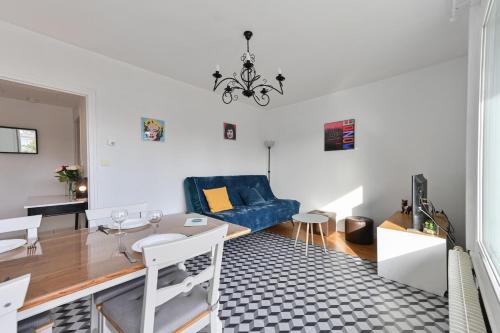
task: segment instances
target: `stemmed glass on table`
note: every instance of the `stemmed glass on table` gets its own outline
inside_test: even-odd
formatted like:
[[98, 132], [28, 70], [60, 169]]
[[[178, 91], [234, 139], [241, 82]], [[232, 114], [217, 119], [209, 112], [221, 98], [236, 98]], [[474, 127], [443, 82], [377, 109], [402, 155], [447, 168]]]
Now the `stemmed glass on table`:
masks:
[[114, 209], [116, 210], [112, 210], [111, 215], [112, 220], [117, 224], [118, 224], [119, 230], [117, 234], [115, 235], [123, 235], [126, 233], [121, 230], [122, 223], [127, 219], [128, 215], [128, 211], [125, 209]]
[[148, 221], [156, 226], [155, 230], [155, 234], [158, 228], [158, 225], [161, 220], [163, 216], [163, 214], [161, 210], [152, 210], [147, 213], [147, 219]]

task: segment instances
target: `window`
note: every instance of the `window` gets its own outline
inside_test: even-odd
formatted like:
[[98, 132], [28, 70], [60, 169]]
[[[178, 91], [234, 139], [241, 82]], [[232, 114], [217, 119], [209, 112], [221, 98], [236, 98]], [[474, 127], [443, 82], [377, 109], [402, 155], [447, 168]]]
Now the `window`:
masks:
[[480, 137], [480, 159], [479, 170], [480, 176], [479, 191], [480, 197], [479, 208], [480, 212], [478, 240], [486, 261], [485, 265], [489, 266], [491, 274], [490, 278], [500, 284], [500, 151], [500, 6], [498, 0], [491, 3], [483, 29], [483, 52], [482, 75], [482, 105]]
[[36, 141], [36, 132], [32, 130], [17, 129], [18, 134], [18, 138], [20, 150], [21, 153], [35, 153], [37, 152]]

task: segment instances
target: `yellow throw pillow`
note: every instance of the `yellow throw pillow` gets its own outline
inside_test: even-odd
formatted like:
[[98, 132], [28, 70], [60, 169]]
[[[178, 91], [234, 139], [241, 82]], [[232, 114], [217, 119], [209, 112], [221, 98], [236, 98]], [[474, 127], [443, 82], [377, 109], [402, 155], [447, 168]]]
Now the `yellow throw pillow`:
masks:
[[211, 212], [214, 213], [234, 209], [229, 199], [227, 189], [225, 186], [220, 188], [208, 189], [203, 189], [203, 191], [209, 206]]

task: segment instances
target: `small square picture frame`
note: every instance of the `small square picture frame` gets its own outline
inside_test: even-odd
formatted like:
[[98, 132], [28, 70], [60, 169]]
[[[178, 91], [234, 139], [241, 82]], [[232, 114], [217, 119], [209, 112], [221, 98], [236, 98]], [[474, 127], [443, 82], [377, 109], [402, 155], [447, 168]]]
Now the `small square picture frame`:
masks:
[[223, 133], [224, 139], [229, 140], [236, 140], [236, 124], [226, 123], [224, 121], [223, 128]]

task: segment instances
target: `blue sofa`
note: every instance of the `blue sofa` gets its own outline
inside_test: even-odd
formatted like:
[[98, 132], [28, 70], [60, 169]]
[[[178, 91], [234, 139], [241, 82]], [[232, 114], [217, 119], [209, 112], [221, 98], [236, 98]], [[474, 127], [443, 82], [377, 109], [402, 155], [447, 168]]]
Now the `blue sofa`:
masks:
[[[280, 223], [291, 220], [291, 216], [299, 212], [300, 202], [292, 200], [277, 199], [273, 194], [266, 176], [260, 175], [244, 175], [240, 176], [191, 177], [184, 179], [184, 187], [187, 209], [188, 212], [193, 212], [208, 216], [250, 228], [253, 232], [261, 230]], [[229, 198], [234, 208], [234, 209], [216, 213], [212, 213], [209, 208], [203, 190], [227, 186]], [[244, 201], [241, 196], [242, 191], [249, 188], [255, 188], [265, 201], [251, 205], [245, 205]]]

